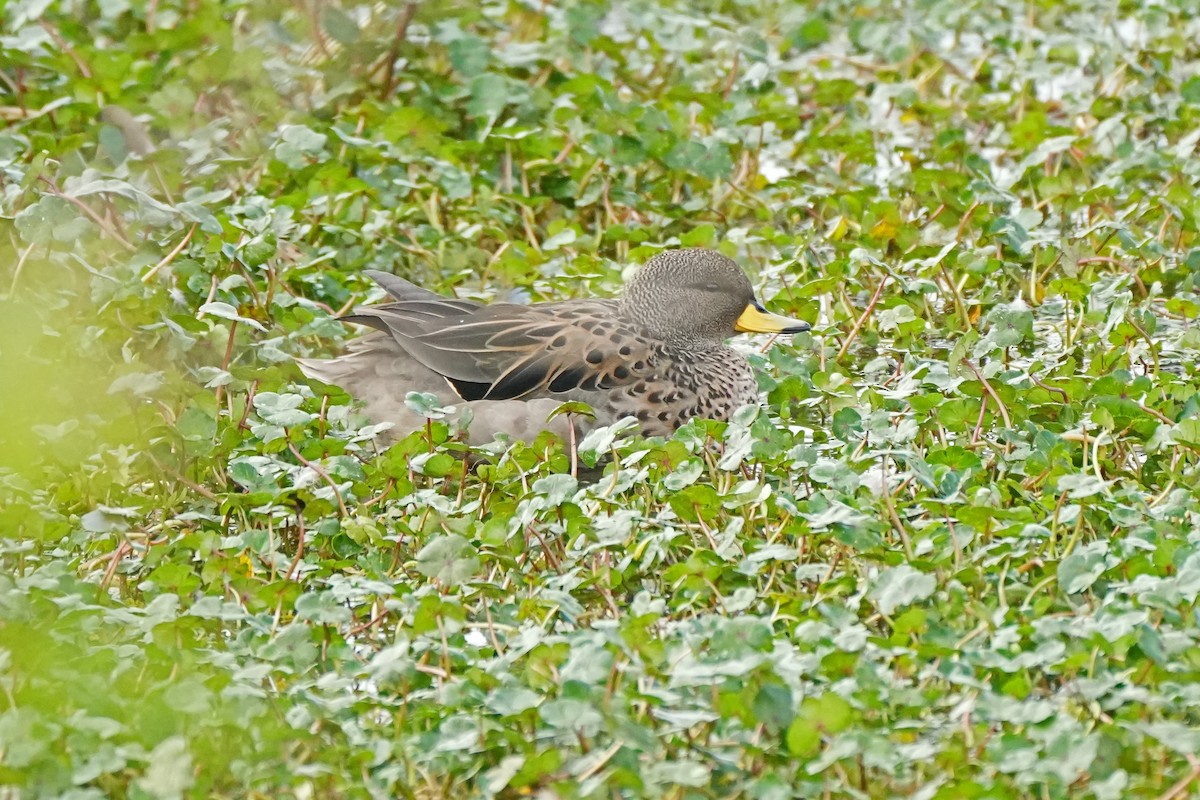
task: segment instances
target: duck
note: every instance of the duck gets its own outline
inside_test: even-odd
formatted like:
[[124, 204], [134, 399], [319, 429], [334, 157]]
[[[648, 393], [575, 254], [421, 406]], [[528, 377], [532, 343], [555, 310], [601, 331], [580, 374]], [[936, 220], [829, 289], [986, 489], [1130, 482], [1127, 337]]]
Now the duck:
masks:
[[[339, 386], [363, 401], [366, 413], [374, 422], [392, 422], [395, 437], [423, 427], [427, 420], [404, 402], [411, 391], [436, 395], [450, 417], [468, 420], [466, 440], [472, 445], [490, 443], [497, 437], [531, 441], [545, 429], [564, 438], [632, 416], [645, 436], [667, 436], [695, 417], [727, 421], [740, 406], [760, 404], [758, 384], [748, 359], [725, 342], [738, 333], [794, 334], [810, 330], [810, 323], [769, 312], [757, 299], [747, 275], [737, 262], [709, 248], [662, 250], [636, 271], [617, 298], [555, 301], [530, 304], [490, 303], [442, 296], [389, 273], [369, 270], [365, 273], [387, 292], [393, 302], [358, 308], [341, 319], [373, 330], [351, 341], [345, 353], [332, 359], [296, 358], [306, 378]], [[586, 403], [595, 414], [590, 420], [576, 414], [550, 416], [566, 402]]]

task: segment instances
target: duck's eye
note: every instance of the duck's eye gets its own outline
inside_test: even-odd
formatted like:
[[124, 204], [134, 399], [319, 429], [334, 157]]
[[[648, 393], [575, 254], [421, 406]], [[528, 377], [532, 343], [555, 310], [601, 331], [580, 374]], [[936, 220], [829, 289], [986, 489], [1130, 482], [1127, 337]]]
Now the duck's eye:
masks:
[[711, 292], [719, 292], [720, 288], [718, 284], [714, 282], [703, 284], [693, 284], [690, 288]]

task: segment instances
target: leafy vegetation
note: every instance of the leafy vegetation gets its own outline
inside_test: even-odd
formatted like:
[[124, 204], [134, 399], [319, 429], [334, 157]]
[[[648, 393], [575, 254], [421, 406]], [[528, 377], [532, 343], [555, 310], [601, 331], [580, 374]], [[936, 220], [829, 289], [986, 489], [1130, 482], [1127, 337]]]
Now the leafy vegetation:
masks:
[[[1200, 53], [1191, 3], [1069, 2], [783, 4], [765, 0], [377, 4], [14, 0], [0, 11], [0, 294], [0, 783], [3, 797], [650, 797], [1177, 798], [1200, 787], [1200, 534], [1198, 530], [1200, 200]], [[665, 442], [613, 429], [571, 447], [550, 439], [475, 453], [472, 468], [434, 408], [429, 425], [385, 449], [344, 393], [303, 382], [290, 357], [335, 352], [350, 335], [336, 314], [382, 296], [360, 272], [386, 268], [442, 292], [535, 299], [616, 293], [623, 266], [679, 245], [717, 247], [746, 264], [776, 310], [813, 320], [816, 331], [756, 354], [768, 403], [726, 424], [696, 421]]]

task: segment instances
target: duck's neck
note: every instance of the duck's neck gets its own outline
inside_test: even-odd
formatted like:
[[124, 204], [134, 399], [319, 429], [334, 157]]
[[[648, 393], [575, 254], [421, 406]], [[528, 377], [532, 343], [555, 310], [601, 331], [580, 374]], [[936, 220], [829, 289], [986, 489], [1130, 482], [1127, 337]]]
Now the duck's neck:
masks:
[[667, 348], [699, 355], [710, 353], [714, 354], [737, 353], [726, 345], [724, 341], [701, 336], [677, 334], [663, 337], [659, 337]]

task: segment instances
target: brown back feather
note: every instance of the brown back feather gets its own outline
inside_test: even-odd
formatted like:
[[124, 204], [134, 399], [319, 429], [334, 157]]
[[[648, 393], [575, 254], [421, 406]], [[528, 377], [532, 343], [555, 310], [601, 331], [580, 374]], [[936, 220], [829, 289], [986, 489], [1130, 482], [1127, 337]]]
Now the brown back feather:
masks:
[[363, 308], [349, 319], [387, 332], [413, 358], [448, 379], [464, 399], [518, 399], [608, 389], [627, 385], [654, 372], [659, 347], [634, 327], [617, 319], [615, 301], [597, 300], [523, 306], [504, 303], [464, 308], [465, 302], [436, 297]]

